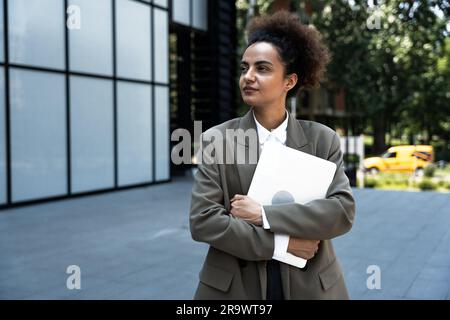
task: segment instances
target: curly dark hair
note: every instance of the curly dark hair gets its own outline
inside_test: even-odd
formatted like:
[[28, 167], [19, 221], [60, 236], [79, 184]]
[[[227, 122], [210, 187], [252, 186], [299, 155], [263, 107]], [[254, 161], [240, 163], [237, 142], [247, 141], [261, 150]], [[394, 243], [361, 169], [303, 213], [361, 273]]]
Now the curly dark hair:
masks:
[[287, 97], [295, 96], [299, 89], [307, 89], [318, 87], [321, 79], [326, 69], [326, 65], [331, 61], [331, 55], [328, 49], [322, 41], [322, 36], [316, 29], [302, 24], [298, 16], [287, 11], [279, 11], [273, 14], [255, 17], [249, 23], [247, 27], [248, 37], [248, 43], [247, 48], [257, 42], [267, 42], [274, 45], [285, 67], [285, 75], [296, 73], [298, 77], [297, 84], [288, 92]]

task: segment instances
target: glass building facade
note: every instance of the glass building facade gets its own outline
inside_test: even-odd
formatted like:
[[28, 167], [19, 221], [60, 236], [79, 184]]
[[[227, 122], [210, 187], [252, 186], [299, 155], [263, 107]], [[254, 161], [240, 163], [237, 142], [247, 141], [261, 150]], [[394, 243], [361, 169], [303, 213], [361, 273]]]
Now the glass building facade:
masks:
[[207, 0], [0, 0], [0, 207], [7, 207], [11, 205], [155, 183], [170, 180], [169, 33], [170, 20], [195, 28], [207, 30]]

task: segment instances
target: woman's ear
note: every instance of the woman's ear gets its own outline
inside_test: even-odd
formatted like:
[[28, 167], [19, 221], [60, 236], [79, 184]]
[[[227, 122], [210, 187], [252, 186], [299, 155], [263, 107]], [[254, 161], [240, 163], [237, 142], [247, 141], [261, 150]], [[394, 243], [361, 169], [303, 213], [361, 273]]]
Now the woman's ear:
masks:
[[286, 86], [286, 90], [288, 91], [293, 88], [297, 84], [298, 78], [298, 77], [296, 73], [293, 73], [289, 75], [287, 79], [288, 80]]

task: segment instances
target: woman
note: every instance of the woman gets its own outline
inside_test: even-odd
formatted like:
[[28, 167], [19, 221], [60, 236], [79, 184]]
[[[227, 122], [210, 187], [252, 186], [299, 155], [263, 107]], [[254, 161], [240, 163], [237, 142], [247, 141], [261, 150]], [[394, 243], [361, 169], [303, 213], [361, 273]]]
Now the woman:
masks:
[[[318, 84], [329, 60], [329, 54], [316, 30], [301, 24], [295, 15], [282, 11], [270, 16], [264, 16], [253, 19], [248, 27], [248, 45], [243, 55], [241, 65], [240, 87], [243, 101], [251, 107], [245, 116], [225, 122], [205, 132], [201, 139], [205, 161], [198, 166], [192, 193], [190, 213], [190, 228], [193, 239], [210, 244], [206, 260], [200, 273], [200, 281], [195, 295], [195, 299], [347, 299], [348, 295], [340, 267], [334, 252], [331, 239], [349, 231], [354, 223], [355, 206], [348, 180], [344, 173], [342, 156], [338, 135], [328, 127], [311, 121], [297, 120], [285, 110], [286, 97], [295, 95], [300, 88], [314, 87]], [[303, 205], [295, 203], [268, 205], [262, 206], [246, 195], [256, 167], [256, 163], [228, 162], [222, 161], [225, 154], [232, 154], [236, 161], [235, 148], [238, 153], [252, 152], [251, 139], [238, 139], [236, 146], [233, 139], [224, 138], [230, 131], [240, 133], [254, 130], [257, 134], [258, 157], [266, 142], [271, 140], [336, 163], [337, 170], [327, 193], [326, 199], [315, 200]], [[307, 267], [302, 269], [273, 260], [274, 252], [282, 250], [308, 260]]]

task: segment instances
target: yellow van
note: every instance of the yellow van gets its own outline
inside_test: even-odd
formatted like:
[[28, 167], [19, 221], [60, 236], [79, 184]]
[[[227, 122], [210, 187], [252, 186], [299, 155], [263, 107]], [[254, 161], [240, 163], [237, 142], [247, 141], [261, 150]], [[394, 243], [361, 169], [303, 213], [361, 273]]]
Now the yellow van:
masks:
[[364, 159], [364, 170], [373, 174], [380, 172], [415, 172], [419, 175], [423, 173], [424, 168], [434, 161], [434, 154], [433, 147], [429, 145], [403, 145], [389, 148], [388, 150], [379, 157], [372, 157]]

